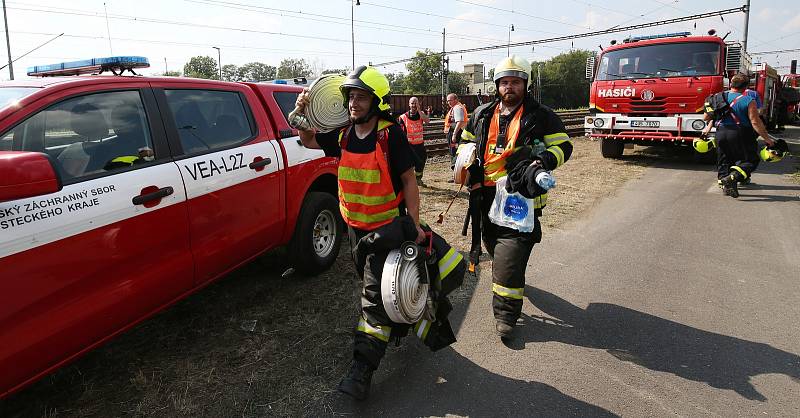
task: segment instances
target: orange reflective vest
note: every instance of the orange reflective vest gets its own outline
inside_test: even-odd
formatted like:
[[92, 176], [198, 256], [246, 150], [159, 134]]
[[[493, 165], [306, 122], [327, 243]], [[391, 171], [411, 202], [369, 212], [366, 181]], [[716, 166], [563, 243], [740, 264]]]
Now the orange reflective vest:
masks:
[[413, 145], [418, 145], [424, 143], [423, 132], [423, 121], [421, 115], [418, 120], [413, 120], [408, 117], [408, 113], [404, 113], [399, 118], [403, 123], [404, 129], [409, 143]]
[[[466, 122], [467, 120], [467, 109], [465, 105], [461, 103], [458, 103], [449, 110], [448, 111], [444, 120], [444, 133], [447, 134], [452, 123], [456, 123], [461, 121]], [[456, 121], [452, 120], [452, 112], [455, 107], [461, 107], [463, 111], [463, 120]], [[454, 139], [454, 142], [458, 142], [458, 139]]]
[[519, 134], [521, 116], [525, 112], [522, 104], [509, 124], [506, 130], [506, 140], [503, 153], [499, 154], [495, 153], [499, 129], [500, 109], [501, 105], [497, 105], [491, 120], [484, 156], [484, 163], [485, 177], [484, 184], [488, 186], [494, 185], [496, 180], [506, 175], [505, 164], [506, 158], [514, 152], [515, 143]]
[[347, 128], [343, 128], [340, 132], [341, 155], [338, 170], [338, 189], [341, 215], [347, 224], [358, 229], [370, 231], [389, 223], [396, 217], [400, 215], [399, 206], [403, 199], [402, 192], [396, 194], [390, 175], [390, 171], [388, 159], [388, 128], [393, 123], [379, 120], [378, 125], [376, 148], [374, 152], [366, 154], [353, 153], [346, 150], [348, 138]]

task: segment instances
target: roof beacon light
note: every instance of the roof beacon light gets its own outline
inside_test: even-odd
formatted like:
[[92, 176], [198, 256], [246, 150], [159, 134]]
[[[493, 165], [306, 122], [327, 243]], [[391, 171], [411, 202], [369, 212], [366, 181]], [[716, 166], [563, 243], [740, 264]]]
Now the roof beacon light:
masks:
[[677, 37], [683, 37], [690, 36], [692, 32], [677, 32], [673, 33], [669, 33], [652, 35], [636, 36], [630, 37], [625, 39], [622, 43], [628, 43], [646, 40], [666, 38]]
[[61, 76], [91, 74], [100, 74], [104, 72], [109, 71], [116, 75], [120, 75], [127, 70], [136, 76], [135, 68], [148, 68], [150, 65], [147, 58], [138, 56], [113, 56], [115, 57], [98, 58], [76, 61], [45, 65], [34, 66], [27, 69], [27, 76]]

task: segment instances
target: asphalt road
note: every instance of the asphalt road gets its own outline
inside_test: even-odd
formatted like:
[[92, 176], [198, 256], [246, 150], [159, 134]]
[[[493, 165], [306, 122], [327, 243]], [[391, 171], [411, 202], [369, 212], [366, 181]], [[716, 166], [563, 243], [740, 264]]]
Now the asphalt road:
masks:
[[[505, 345], [494, 335], [489, 278], [484, 273], [470, 301], [453, 313], [459, 341], [450, 347], [432, 354], [412, 337], [405, 338], [401, 347], [391, 349], [373, 380], [373, 394], [367, 402], [356, 403], [334, 392], [325, 413], [364, 416], [750, 416], [800, 417], [800, 187], [785, 175], [794, 171], [799, 160], [785, 159], [781, 163], [763, 164], [750, 185], [741, 188], [741, 198], [735, 199], [721, 195], [712, 167], [672, 161], [658, 164], [592, 210], [584, 219], [559, 231], [545, 231], [544, 243], [536, 246], [528, 270], [523, 313], [514, 342]], [[797, 127], [787, 135], [800, 137]], [[491, 262], [483, 261], [482, 267], [489, 270]]]

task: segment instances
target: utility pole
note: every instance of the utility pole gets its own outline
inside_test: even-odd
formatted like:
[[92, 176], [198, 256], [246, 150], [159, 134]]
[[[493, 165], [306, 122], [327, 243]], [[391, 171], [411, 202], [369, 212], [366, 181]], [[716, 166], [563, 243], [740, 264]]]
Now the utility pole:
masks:
[[[352, 61], [352, 71], [355, 71], [355, 61], [354, 40], [354, 5], [352, 1], [352, 0], [351, 1], [351, 39]], [[355, 5], [360, 5], [360, 0], [356, 0]]]
[[222, 81], [222, 74], [221, 55], [220, 48], [215, 46], [212, 46], [212, 48], [216, 49], [218, 52], [218, 58], [219, 76], [219, 80]]
[[6, 9], [6, 4], [5, 0], [1, 3], [3, 4], [3, 12], [4, 16], [5, 32], [7, 44], [8, 62], [9, 72], [10, 76], [10, 80], [14, 80], [13, 64], [12, 59], [10, 47], [9, 31], [8, 27]]
[[113, 50], [111, 38], [110, 33], [110, 27], [108, 19], [108, 15], [105, 1], [103, 4], [104, 6], [105, 17], [107, 29], [107, 34], [109, 45], [110, 51], [110, 55], [113, 55]]
[[168, 72], [167, 57], [164, 57], [165, 67], [165, 76]]
[[446, 93], [445, 76], [445, 44], [446, 28], [443, 28], [442, 37], [443, 35], [442, 42], [441, 69], [441, 94], [442, 110], [444, 115], [446, 103], [445, 98]]
[[750, 0], [746, 0], [745, 20], [744, 25], [743, 44], [743, 48], [744, 52], [747, 52], [748, 36], [748, 31], [750, 12]]
[[507, 56], [510, 56], [510, 40], [511, 32], [515, 31], [514, 30], [514, 26], [512, 23], [509, 28], [508, 35], [507, 54]]

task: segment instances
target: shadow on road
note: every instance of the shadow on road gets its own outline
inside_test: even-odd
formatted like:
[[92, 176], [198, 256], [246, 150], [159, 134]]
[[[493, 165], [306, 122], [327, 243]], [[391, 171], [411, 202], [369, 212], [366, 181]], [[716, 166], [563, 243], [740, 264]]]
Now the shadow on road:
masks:
[[328, 405], [330, 409], [319, 415], [345, 415], [394, 417], [417, 416], [462, 416], [485, 417], [515, 416], [594, 417], [617, 417], [612, 412], [570, 396], [545, 383], [514, 379], [491, 372], [477, 365], [451, 348], [447, 348], [437, 353], [430, 361], [419, 361], [432, 355], [428, 352], [412, 352], [405, 355], [409, 362], [420, 362], [409, 366], [411, 372], [392, 371], [387, 379], [372, 386], [372, 393], [367, 401], [357, 402], [342, 394], [333, 393]]
[[586, 309], [582, 309], [555, 295], [527, 285], [525, 294], [534, 305], [551, 318], [534, 316], [524, 318], [525, 324], [518, 329], [518, 338], [509, 345], [513, 349], [523, 349], [526, 342], [556, 341], [578, 346], [605, 350], [620, 360], [630, 362], [652, 370], [670, 373], [689, 380], [706, 383], [715, 388], [732, 390], [745, 398], [764, 402], [768, 400], [749, 382], [752, 377], [763, 374], [783, 374], [800, 383], [800, 356], [774, 348], [766, 344], [749, 341], [705, 331], [614, 304], [592, 303]]

